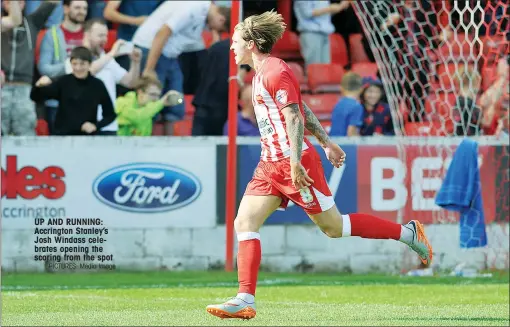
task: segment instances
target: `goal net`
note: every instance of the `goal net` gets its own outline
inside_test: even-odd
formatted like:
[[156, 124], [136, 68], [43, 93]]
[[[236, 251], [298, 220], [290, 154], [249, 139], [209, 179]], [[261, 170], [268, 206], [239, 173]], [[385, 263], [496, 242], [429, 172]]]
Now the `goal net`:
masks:
[[[420, 219], [436, 226], [455, 225], [459, 220], [459, 214], [438, 208], [434, 202], [434, 197], [442, 182], [456, 147], [465, 136], [475, 137], [479, 145], [479, 160], [484, 206], [483, 216], [487, 225], [488, 245], [475, 250], [484, 262], [485, 268], [508, 268], [509, 177], [508, 116], [508, 68], [509, 6], [506, 0], [445, 0], [441, 1], [417, 0], [381, 0], [377, 1], [352, 1], [353, 6], [363, 28], [371, 57], [377, 63], [390, 108], [398, 140], [397, 152], [405, 167], [404, 178], [411, 204], [398, 211], [398, 222], [405, 222], [411, 219]], [[447, 260], [441, 257], [441, 249], [437, 249], [436, 261]], [[417, 165], [423, 168], [415, 171], [412, 167]], [[416, 157], [427, 158], [417, 162]], [[477, 239], [477, 235], [473, 232], [472, 238]], [[455, 245], [459, 245], [458, 236]]]

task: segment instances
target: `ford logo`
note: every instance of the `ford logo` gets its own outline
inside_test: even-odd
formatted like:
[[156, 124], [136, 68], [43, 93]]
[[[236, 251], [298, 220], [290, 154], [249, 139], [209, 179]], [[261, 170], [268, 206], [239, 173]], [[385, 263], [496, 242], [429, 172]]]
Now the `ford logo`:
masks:
[[100, 201], [110, 206], [124, 211], [144, 213], [153, 213], [174, 210], [185, 206], [197, 199], [201, 191], [201, 185], [199, 181], [193, 174], [178, 168], [167, 165], [152, 163], [136, 163], [115, 167], [103, 173], [94, 180], [93, 187], [93, 193]]

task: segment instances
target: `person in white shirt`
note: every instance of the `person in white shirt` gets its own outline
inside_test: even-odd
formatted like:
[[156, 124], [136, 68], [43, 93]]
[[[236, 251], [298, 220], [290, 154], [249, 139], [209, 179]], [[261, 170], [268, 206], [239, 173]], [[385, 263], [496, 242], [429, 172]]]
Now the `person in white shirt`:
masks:
[[[102, 19], [98, 18], [94, 18], [86, 22], [84, 26], [84, 33], [83, 46], [87, 48], [92, 52], [94, 59], [91, 65], [90, 70], [91, 74], [103, 81], [113, 104], [117, 97], [116, 85], [119, 84], [128, 88], [133, 88], [140, 77], [141, 65], [141, 50], [134, 48], [131, 53], [131, 62], [130, 69], [128, 72], [115, 61], [115, 57], [126, 53], [121, 53], [121, 48], [127, 41], [118, 39], [109, 52], [105, 53], [104, 48], [108, 39], [108, 30], [106, 22]], [[102, 128], [98, 135], [117, 135], [118, 125], [116, 119], [114, 122]], [[98, 109], [98, 120], [102, 120], [102, 108]], [[70, 68], [70, 64], [67, 60], [66, 67], [67, 72]]]
[[[159, 6], [137, 30], [133, 37], [133, 43], [142, 50], [142, 59], [143, 75], [157, 74], [164, 87], [163, 92], [173, 89], [183, 93], [183, 76], [178, 59], [179, 55], [193, 46], [201, 36], [206, 24], [212, 31], [222, 31], [225, 27], [226, 17], [224, 13], [229, 10], [214, 5], [211, 1], [166, 1]], [[164, 108], [161, 113], [165, 123], [164, 129], [165, 135], [172, 135], [172, 123], [183, 118], [185, 112], [184, 103], [175, 106]]]

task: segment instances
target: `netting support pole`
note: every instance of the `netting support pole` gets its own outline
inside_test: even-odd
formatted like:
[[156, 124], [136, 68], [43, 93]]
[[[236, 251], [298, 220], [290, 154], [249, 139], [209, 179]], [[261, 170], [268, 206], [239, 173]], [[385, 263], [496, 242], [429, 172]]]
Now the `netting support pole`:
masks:
[[[229, 78], [228, 119], [228, 134], [226, 178], [226, 200], [225, 215], [226, 243], [226, 248], [225, 271], [233, 271], [234, 247], [234, 222], [237, 198], [236, 190], [237, 176], [237, 143], [236, 139], [237, 135], [238, 91], [238, 81], [234, 78]], [[233, 0], [231, 10], [231, 16], [230, 37], [232, 37], [235, 27], [241, 18], [241, 1]], [[238, 68], [235, 62], [234, 53], [230, 50], [229, 57], [229, 77], [235, 77], [238, 73]]]

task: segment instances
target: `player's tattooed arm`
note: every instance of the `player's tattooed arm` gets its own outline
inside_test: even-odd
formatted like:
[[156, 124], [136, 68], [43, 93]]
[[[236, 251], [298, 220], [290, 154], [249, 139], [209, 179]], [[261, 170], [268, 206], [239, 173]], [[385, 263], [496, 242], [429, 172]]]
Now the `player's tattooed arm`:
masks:
[[302, 148], [304, 137], [304, 127], [302, 115], [301, 116], [299, 105], [297, 104], [292, 104], [282, 109], [282, 114], [284, 115], [286, 124], [286, 128], [290, 143], [291, 148], [291, 152], [290, 159], [291, 163], [299, 163], [301, 160]]
[[319, 142], [324, 148], [327, 144], [331, 141], [327, 133], [322, 126], [317, 118], [312, 111], [310, 107], [309, 108], [303, 100], [302, 102], [304, 109], [305, 118], [305, 122], [304, 126], [310, 133], [316, 137]]

